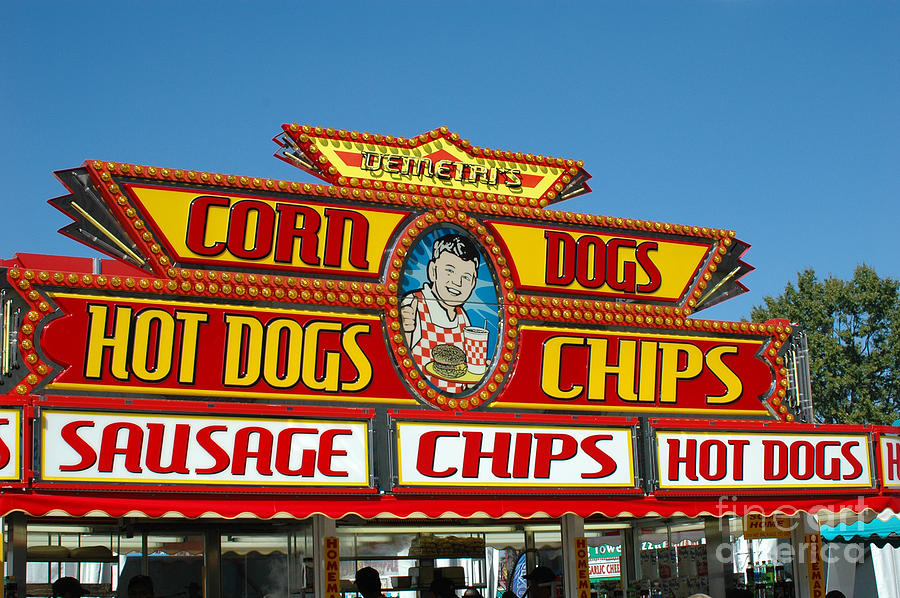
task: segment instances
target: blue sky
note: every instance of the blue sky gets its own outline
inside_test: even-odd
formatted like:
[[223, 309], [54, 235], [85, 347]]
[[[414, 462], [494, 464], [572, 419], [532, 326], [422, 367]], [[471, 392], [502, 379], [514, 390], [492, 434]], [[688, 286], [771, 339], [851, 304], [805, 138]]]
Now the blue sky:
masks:
[[0, 258], [19, 252], [96, 255], [55, 231], [69, 221], [45, 202], [65, 192], [51, 172], [99, 159], [304, 181], [310, 177], [274, 158], [272, 138], [286, 121], [410, 137], [443, 124], [481, 146], [584, 160], [594, 193], [560, 205], [574, 211], [731, 229], [752, 246], [745, 259], [758, 269], [743, 279], [751, 293], [700, 313], [711, 318], [740, 319], [804, 268], [848, 278], [858, 263], [869, 263], [883, 276], [900, 277], [897, 254], [900, 178], [900, 2], [753, 0], [664, 1], [519, 2], [18, 2], [6, 4], [0, 18], [0, 169], [5, 183], [0, 193]]

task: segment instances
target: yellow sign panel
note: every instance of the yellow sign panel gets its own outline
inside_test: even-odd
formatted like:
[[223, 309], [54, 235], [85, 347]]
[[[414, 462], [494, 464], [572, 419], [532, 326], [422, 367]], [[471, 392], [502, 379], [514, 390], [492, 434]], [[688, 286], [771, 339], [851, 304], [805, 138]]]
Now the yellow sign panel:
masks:
[[375, 276], [379, 272], [385, 247], [406, 214], [397, 211], [278, 200], [236, 194], [216, 190], [206, 194], [200, 191], [133, 185], [127, 185], [128, 189], [158, 233], [170, 247], [179, 261], [247, 265], [275, 269], [318, 271]]
[[520, 287], [535, 290], [597, 295], [637, 297], [663, 301], [678, 301], [705, 261], [712, 248], [709, 242], [682, 240], [675, 241], [631, 235], [604, 234], [573, 229], [555, 229], [532, 225], [494, 222], [492, 226], [501, 243], [505, 244], [509, 255], [516, 256], [515, 268]]
[[807, 560], [808, 586], [808, 591], [807, 595], [811, 598], [824, 598], [826, 590], [826, 583], [823, 562], [823, 548], [821, 535], [818, 533], [810, 533], [805, 536], [805, 543], [807, 547]]
[[587, 545], [587, 539], [584, 537], [574, 537], [575, 553], [575, 570], [577, 582], [576, 591], [577, 598], [590, 598], [591, 594], [591, 586], [589, 557]]
[[430, 186], [438, 186], [465, 191], [480, 191], [516, 195], [528, 198], [538, 198], [545, 194], [558, 177], [566, 171], [563, 167], [539, 167], [482, 157], [475, 158], [466, 154], [444, 139], [440, 138], [432, 142], [413, 148], [402, 148], [346, 141], [323, 139], [316, 140], [318, 149], [345, 176]]
[[367, 180], [366, 186], [394, 191], [482, 200], [485, 194], [514, 197], [522, 201], [521, 205], [535, 207], [576, 196], [591, 190], [584, 183], [590, 176], [582, 169], [582, 163], [573, 160], [474, 147], [444, 127], [416, 137], [406, 138], [296, 125], [285, 125], [285, 136], [275, 139], [286, 149], [277, 156], [329, 182], [340, 185], [357, 186], [361, 180]]
[[338, 537], [330, 536], [324, 538], [323, 562], [324, 576], [324, 592], [325, 598], [341, 598], [342, 596], [340, 573], [340, 541]]
[[746, 539], [790, 538], [793, 525], [791, 517], [784, 515], [777, 515], [765, 516], [758, 514], [750, 514], [743, 517], [743, 534]]

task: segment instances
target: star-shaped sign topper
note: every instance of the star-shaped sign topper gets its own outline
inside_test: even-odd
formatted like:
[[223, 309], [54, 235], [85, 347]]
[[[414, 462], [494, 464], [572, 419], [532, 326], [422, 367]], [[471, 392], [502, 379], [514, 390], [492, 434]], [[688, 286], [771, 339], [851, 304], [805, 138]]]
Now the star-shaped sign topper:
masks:
[[583, 168], [583, 162], [555, 157], [476, 147], [444, 126], [410, 138], [295, 124], [283, 124], [283, 132], [274, 139], [281, 147], [276, 156], [333, 185], [370, 188], [437, 196], [473, 199], [517, 198], [520, 205], [536, 208], [586, 193], [591, 190], [585, 182], [591, 177]]

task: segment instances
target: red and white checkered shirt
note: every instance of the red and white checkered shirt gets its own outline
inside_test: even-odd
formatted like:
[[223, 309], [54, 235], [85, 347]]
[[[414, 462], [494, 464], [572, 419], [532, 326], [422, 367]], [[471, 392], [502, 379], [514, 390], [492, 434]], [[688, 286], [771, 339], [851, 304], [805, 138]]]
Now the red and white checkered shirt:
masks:
[[438, 345], [445, 344], [455, 345], [465, 352], [464, 332], [468, 319], [462, 307], [457, 306], [455, 316], [448, 328], [437, 323], [431, 312], [423, 290], [412, 292], [412, 296], [417, 302], [417, 327], [419, 334], [418, 340], [414, 335], [411, 351], [413, 358], [420, 368], [424, 377], [438, 388], [446, 392], [455, 393], [465, 391], [470, 385], [440, 378], [430, 375], [423, 369], [432, 359], [432, 352]]

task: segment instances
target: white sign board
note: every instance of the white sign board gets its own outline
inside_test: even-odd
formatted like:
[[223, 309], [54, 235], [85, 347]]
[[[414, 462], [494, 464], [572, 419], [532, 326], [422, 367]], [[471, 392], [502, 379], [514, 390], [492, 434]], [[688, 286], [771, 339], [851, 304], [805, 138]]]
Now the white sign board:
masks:
[[169, 414], [59, 411], [44, 409], [41, 416], [41, 477], [42, 481], [154, 483], [176, 484], [336, 486], [369, 487], [367, 423], [355, 421], [317, 421], [293, 419], [178, 415]]
[[784, 489], [871, 487], [873, 482], [870, 464], [869, 439], [867, 434], [823, 434], [679, 431], [657, 431], [656, 440], [660, 489], [740, 489], [745, 488]]
[[881, 434], [879, 443], [881, 466], [881, 478], [882, 486], [886, 488], [900, 488], [900, 436]]
[[505, 424], [462, 424], [397, 421], [397, 434], [399, 481], [401, 486], [485, 487], [498, 488], [550, 487], [564, 488], [635, 487], [631, 428], [558, 427]]

